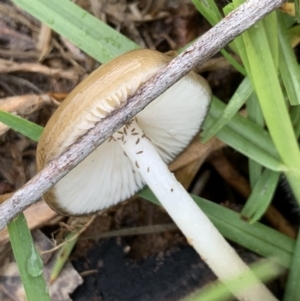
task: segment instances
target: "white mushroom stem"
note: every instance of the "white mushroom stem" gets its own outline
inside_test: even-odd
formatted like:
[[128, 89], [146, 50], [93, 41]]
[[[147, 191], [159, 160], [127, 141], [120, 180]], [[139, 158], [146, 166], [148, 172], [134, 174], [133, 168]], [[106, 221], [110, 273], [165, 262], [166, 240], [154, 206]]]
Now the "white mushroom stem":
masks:
[[[239, 275], [243, 278], [243, 273], [250, 270], [247, 266], [240, 258], [233, 248], [227, 242], [208, 218], [195, 203], [190, 196], [169, 170], [150, 141], [139, 127], [134, 120], [130, 125], [126, 124], [123, 128], [113, 135], [114, 139], [118, 142], [135, 167], [135, 171], [140, 173], [147, 184], [162, 204], [168, 213], [186, 237], [190, 245], [192, 245], [199, 254], [221, 281], [225, 281], [230, 278]], [[246, 301], [250, 300], [254, 301], [263, 300], [277, 300], [264, 285], [258, 280], [254, 274], [251, 274], [252, 279], [250, 281], [248, 273], [247, 277], [248, 281], [255, 284], [245, 291], [239, 292], [232, 292], [241, 300]]]

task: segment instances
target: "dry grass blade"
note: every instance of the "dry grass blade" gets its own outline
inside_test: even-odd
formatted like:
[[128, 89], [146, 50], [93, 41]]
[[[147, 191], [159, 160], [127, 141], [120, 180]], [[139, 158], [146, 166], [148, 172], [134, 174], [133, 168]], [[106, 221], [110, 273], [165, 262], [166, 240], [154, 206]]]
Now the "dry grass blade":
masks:
[[52, 30], [47, 26], [43, 24], [42, 25], [38, 39], [38, 42], [36, 46], [37, 50], [41, 51], [40, 52], [39, 62], [40, 61], [42, 61], [45, 56], [51, 51], [51, 44]]
[[30, 94], [28, 95], [24, 95], [20, 96], [10, 97], [0, 99], [0, 110], [24, 116], [29, 115], [38, 110], [45, 105], [54, 105], [58, 106], [59, 104], [57, 101], [47, 94], [39, 95]]
[[50, 68], [44, 65], [37, 63], [16, 63], [12, 61], [0, 59], [0, 73], [10, 73], [19, 71], [24, 72], [34, 72], [44, 74], [50, 76], [59, 77], [75, 81], [79, 80], [77, 74], [71, 70], [67, 71], [60, 69], [58, 69]]

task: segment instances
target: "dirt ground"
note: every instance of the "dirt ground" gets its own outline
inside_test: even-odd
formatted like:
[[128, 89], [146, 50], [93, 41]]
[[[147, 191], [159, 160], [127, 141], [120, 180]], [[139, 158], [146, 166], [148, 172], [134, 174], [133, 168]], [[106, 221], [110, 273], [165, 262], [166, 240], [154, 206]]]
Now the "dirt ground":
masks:
[[[72, 300], [77, 301], [90, 300], [117, 301], [178, 300], [216, 279], [189, 245], [163, 209], [138, 198], [133, 198], [98, 215], [79, 239], [69, 259], [82, 279], [66, 293], [71, 298], [58, 296], [52, 300]], [[100, 65], [65, 39], [50, 30], [26, 13], [15, 7], [10, 1], [0, 0], [0, 109], [12, 112], [43, 126], [59, 104], [78, 82]], [[101, 1], [95, 0], [77, 0], [75, 2], [143, 47], [155, 49], [163, 52], [179, 49], [209, 29], [209, 24], [199, 15], [190, 1], [166, 1], [146, 0], [142, 1], [112, 0]], [[213, 201], [238, 209], [250, 193], [247, 177], [247, 160], [235, 151], [221, 144], [213, 145], [190, 163], [184, 157], [174, 168], [178, 177], [189, 191]], [[9, 193], [18, 189], [35, 174], [35, 143], [21, 135], [0, 125], [0, 195]], [[210, 82], [214, 95], [227, 102], [243, 77], [231, 67], [222, 56], [217, 55], [197, 70]], [[59, 242], [70, 224], [87, 222], [58, 216], [42, 206], [28, 214], [28, 220], [31, 228], [38, 229], [49, 238]], [[274, 201], [283, 216], [279, 214], [274, 220], [270, 214], [264, 221], [291, 236], [295, 235], [295, 227], [298, 223], [298, 215], [291, 212], [294, 205], [291, 198], [286, 206], [280, 205], [286, 194], [281, 184]], [[10, 276], [5, 268], [12, 263], [12, 257], [7, 242], [7, 234], [0, 233], [1, 250], [0, 261], [0, 294], [1, 300], [21, 300]], [[237, 249], [249, 263], [257, 259], [256, 255], [241, 248]], [[278, 295], [282, 290], [282, 284], [278, 280], [273, 288]], [[227, 1], [219, 1], [221, 7]], [[107, 233], [106, 238], [100, 237], [103, 233]], [[199, 148], [198, 142], [193, 146]], [[38, 216], [36, 210], [41, 210]]]

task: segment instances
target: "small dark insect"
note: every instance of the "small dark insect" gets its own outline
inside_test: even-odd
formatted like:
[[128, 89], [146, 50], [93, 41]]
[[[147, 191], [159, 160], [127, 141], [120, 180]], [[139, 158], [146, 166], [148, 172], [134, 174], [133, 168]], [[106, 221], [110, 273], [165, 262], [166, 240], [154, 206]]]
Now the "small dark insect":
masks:
[[136, 162], [135, 160], [135, 164], [138, 169], [139, 167], [137, 160]]
[[138, 138], [136, 142], [136, 146], [140, 141], [140, 138]]
[[140, 154], [144, 152], [142, 151], [140, 151], [135, 154]]

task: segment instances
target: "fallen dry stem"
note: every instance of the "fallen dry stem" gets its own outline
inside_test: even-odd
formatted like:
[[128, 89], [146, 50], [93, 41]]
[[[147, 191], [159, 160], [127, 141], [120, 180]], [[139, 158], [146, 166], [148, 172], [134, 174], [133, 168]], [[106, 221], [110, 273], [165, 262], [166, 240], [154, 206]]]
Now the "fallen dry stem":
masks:
[[61, 155], [50, 163], [40, 172], [28, 182], [20, 189], [0, 207], [0, 229], [4, 228], [16, 215], [35, 202], [45, 192], [56, 183], [102, 143], [107, 139], [124, 124], [130, 120], [139, 112], [166, 90], [184, 76], [196, 66], [204, 62], [225, 46], [236, 37], [276, 8], [283, 4], [285, 0], [249, 0], [233, 11], [189, 47], [181, 54], [175, 58], [155, 76], [142, 86], [129, 100], [125, 105], [117, 110], [97, 124]]

